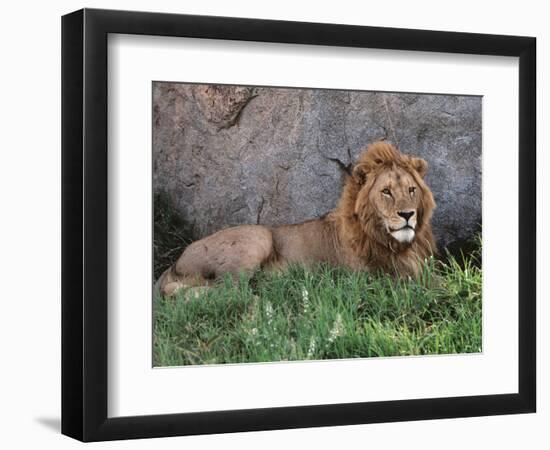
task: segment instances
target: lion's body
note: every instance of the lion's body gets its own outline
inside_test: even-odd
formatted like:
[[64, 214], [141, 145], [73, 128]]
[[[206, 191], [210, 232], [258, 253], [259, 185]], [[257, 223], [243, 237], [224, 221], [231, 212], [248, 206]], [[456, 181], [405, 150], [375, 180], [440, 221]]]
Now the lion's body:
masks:
[[353, 176], [348, 177], [337, 208], [325, 217], [297, 224], [272, 227], [257, 225], [245, 225], [224, 229], [189, 245], [175, 264], [164, 272], [157, 283], [162, 295], [170, 295], [184, 286], [206, 285], [226, 274], [237, 276], [241, 273], [251, 274], [257, 270], [280, 270], [291, 264], [311, 265], [322, 263], [359, 270], [379, 271], [402, 276], [418, 276], [426, 258], [435, 253], [435, 243], [429, 222], [435, 205], [431, 192], [423, 180], [426, 169], [425, 161], [403, 155], [387, 142], [378, 142], [370, 146], [361, 156], [353, 171]]

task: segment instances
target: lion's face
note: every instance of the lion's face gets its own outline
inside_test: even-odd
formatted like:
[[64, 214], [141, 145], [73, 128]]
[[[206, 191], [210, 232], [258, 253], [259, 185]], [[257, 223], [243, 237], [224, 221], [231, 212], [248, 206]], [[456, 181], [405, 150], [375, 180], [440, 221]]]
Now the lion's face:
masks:
[[379, 174], [369, 191], [369, 199], [371, 204], [378, 213], [380, 222], [384, 229], [396, 240], [401, 243], [411, 243], [415, 236], [415, 231], [417, 224], [417, 212], [422, 191], [412, 176], [405, 170], [401, 168], [394, 168], [385, 170]]
[[424, 224], [430, 219], [435, 205], [431, 192], [423, 179], [427, 169], [427, 164], [423, 159], [410, 157], [401, 154], [387, 144], [379, 144], [375, 151], [368, 153], [355, 167], [353, 173], [354, 178], [359, 185], [359, 189], [355, 202], [355, 211], [364, 229], [371, 235], [375, 235], [383, 242], [396, 242], [405, 247], [411, 244]]

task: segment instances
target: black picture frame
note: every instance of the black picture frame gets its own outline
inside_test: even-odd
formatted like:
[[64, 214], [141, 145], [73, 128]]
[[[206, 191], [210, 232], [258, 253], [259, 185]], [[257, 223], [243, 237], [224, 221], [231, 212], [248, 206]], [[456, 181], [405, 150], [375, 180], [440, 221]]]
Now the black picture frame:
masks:
[[[83, 441], [93, 441], [308, 427], [536, 412], [536, 95], [536, 38], [526, 37], [371, 27], [234, 18], [84, 9], [62, 17], [62, 433]], [[107, 418], [108, 385], [107, 378], [107, 232], [107, 37], [109, 33], [200, 38], [455, 53], [512, 56], [519, 57], [519, 285], [518, 297], [519, 317], [519, 393], [426, 399], [287, 407]]]

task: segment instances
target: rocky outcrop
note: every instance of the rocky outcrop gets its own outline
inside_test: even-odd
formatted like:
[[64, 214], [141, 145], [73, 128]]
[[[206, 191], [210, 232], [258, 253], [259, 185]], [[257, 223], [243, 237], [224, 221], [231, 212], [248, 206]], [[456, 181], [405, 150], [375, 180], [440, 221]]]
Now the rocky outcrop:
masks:
[[462, 245], [481, 225], [481, 97], [299, 89], [289, 89], [165, 83], [153, 83], [153, 180], [155, 192], [165, 192], [191, 229], [195, 239], [230, 225], [253, 223], [272, 225], [297, 222], [321, 216], [335, 207], [347, 170], [364, 148], [373, 141], [385, 138], [398, 146], [402, 152], [424, 157], [430, 165], [427, 179], [438, 205], [432, 222], [440, 247]]

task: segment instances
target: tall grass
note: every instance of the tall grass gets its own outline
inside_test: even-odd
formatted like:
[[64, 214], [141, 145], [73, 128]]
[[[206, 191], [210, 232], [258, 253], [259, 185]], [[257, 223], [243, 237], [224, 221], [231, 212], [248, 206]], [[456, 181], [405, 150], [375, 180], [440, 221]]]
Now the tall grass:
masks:
[[156, 298], [154, 306], [154, 366], [162, 366], [327, 359], [482, 352], [482, 273], [478, 263], [478, 252], [458, 260], [450, 255], [444, 262], [432, 259], [427, 262], [421, 278], [417, 281], [400, 279], [320, 266], [310, 270], [295, 266], [281, 274], [258, 273], [251, 281], [243, 278], [235, 282], [227, 277], [217, 285], [204, 291], [196, 298], [188, 291], [181, 291], [176, 298]]

